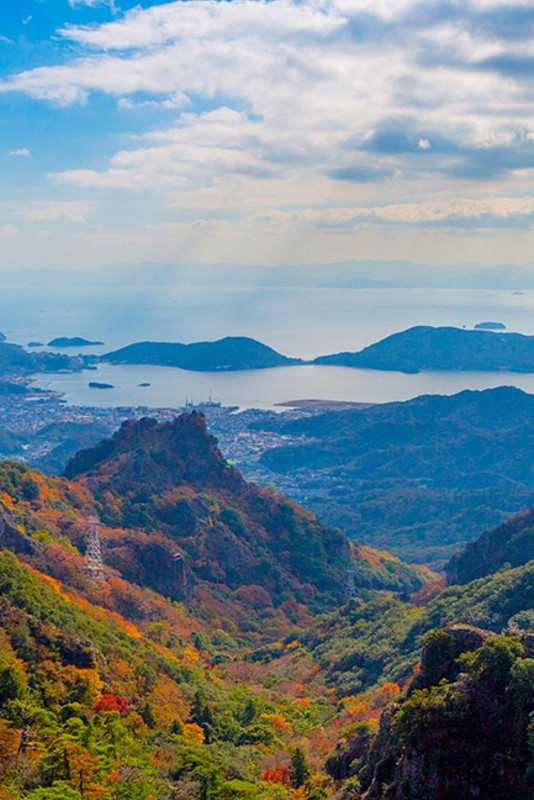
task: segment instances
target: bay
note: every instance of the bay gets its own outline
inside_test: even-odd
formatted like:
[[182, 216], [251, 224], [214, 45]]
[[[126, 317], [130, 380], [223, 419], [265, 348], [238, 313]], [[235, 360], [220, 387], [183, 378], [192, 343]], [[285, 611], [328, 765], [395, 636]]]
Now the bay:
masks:
[[[30, 341], [46, 342], [57, 336], [78, 336], [106, 342], [102, 347], [84, 348], [83, 352], [102, 353], [139, 340], [187, 342], [218, 339], [224, 336], [251, 336], [287, 355], [309, 359], [329, 353], [359, 349], [390, 334], [415, 325], [447, 325], [472, 327], [480, 321], [503, 321], [508, 330], [534, 335], [534, 291], [521, 292], [482, 290], [316, 289], [163, 286], [127, 286], [111, 289], [95, 286], [76, 287], [73, 283], [63, 286], [17, 288], [3, 287], [0, 299], [0, 328], [10, 340], [25, 345]], [[68, 403], [88, 405], [167, 407], [184, 405], [185, 401], [204, 402], [210, 397], [228, 406], [271, 408], [278, 402], [308, 398], [377, 402], [406, 399], [424, 393], [453, 393], [466, 388], [481, 389], [506, 384], [534, 392], [534, 376], [504, 373], [421, 373], [417, 375], [317, 366], [293, 367], [234, 373], [197, 373], [169, 368], [146, 366], [117, 366], [101, 364], [97, 371], [62, 375], [36, 375], [39, 385], [64, 392]], [[115, 388], [106, 390], [89, 389], [89, 380], [113, 384]], [[140, 387], [139, 383], [151, 383], [151, 387]]]

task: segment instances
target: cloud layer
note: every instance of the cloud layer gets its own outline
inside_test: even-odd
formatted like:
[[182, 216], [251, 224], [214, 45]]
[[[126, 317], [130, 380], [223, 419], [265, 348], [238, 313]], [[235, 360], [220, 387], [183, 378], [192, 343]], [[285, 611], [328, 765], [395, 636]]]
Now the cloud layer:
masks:
[[[63, 108], [95, 102], [102, 96], [111, 97], [134, 134], [136, 115], [157, 110], [159, 125], [148, 134], [136, 135], [101, 168], [79, 165], [50, 175], [56, 185], [92, 192], [121, 190], [159, 193], [182, 225], [186, 210], [199, 218], [243, 225], [245, 220], [275, 220], [297, 226], [355, 229], [365, 223], [376, 226], [429, 226], [482, 229], [531, 223], [534, 188], [534, 8], [531, 2], [496, 0], [278, 0], [181, 1], [134, 9], [108, 23], [85, 26], [64, 25], [57, 33], [65, 48], [63, 63], [14, 74], [0, 85], [0, 93], [19, 92]], [[68, 0], [93, 5], [99, 0]]]

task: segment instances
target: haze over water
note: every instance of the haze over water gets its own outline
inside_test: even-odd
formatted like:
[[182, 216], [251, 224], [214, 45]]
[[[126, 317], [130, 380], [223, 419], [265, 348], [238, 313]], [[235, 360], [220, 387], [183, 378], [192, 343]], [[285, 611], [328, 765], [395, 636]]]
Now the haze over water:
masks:
[[[6, 290], [0, 299], [0, 328], [11, 341], [26, 345], [30, 340], [45, 342], [57, 336], [78, 336], [105, 341], [104, 347], [84, 348], [83, 352], [103, 353], [138, 340], [186, 342], [212, 340], [226, 336], [251, 336], [287, 355], [310, 359], [320, 354], [359, 349], [390, 334], [415, 325], [447, 325], [471, 327], [478, 322], [489, 320], [505, 322], [508, 330], [534, 335], [534, 292], [456, 290], [266, 289], [169, 286], [148, 291], [145, 287], [126, 287], [118, 291], [72, 289]], [[227, 373], [197, 373], [171, 368], [147, 366], [116, 366], [102, 364], [96, 372], [38, 376], [39, 385], [65, 392], [67, 402], [92, 405], [182, 406], [188, 398], [200, 403], [210, 396], [228, 406], [269, 408], [278, 402], [306, 398], [379, 402], [404, 399], [426, 393], [453, 393], [466, 388], [479, 389], [506, 384], [534, 392], [534, 375], [507, 373], [421, 373], [417, 375], [343, 368], [310, 366]], [[90, 379], [113, 384], [115, 389], [103, 391], [88, 389]], [[139, 388], [141, 382], [151, 382], [151, 387]]]

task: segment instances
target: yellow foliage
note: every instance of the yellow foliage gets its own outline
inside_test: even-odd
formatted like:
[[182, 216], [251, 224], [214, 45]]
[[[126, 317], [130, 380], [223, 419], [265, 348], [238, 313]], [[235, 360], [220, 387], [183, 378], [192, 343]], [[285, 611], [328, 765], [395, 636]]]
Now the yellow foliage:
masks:
[[200, 659], [200, 655], [197, 649], [189, 646], [184, 648], [183, 653], [183, 661], [186, 663], [198, 663]]
[[204, 743], [205, 739], [205, 735], [203, 730], [200, 726], [195, 723], [185, 723], [183, 727], [183, 732], [185, 737], [189, 742], [193, 744], [200, 745]]
[[359, 702], [350, 706], [348, 710], [351, 715], [357, 717], [367, 712], [369, 708], [368, 704], [363, 702]]
[[2, 491], [0, 495], [0, 499], [9, 509], [13, 511], [14, 509], [14, 504], [13, 499], [7, 492], [3, 491]]

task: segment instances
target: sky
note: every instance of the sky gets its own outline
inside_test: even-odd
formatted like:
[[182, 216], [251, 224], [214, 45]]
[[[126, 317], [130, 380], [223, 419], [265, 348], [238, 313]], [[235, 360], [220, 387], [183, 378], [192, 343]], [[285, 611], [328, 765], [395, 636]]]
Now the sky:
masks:
[[423, 0], [179, 0], [175, 2], [116, 0], [20, 0], [1, 4], [0, 17], [0, 270], [46, 267], [70, 270], [143, 261], [197, 264], [219, 262], [274, 265], [339, 262], [355, 259], [406, 259], [443, 268], [452, 263], [534, 263], [534, 3], [520, 0]]

